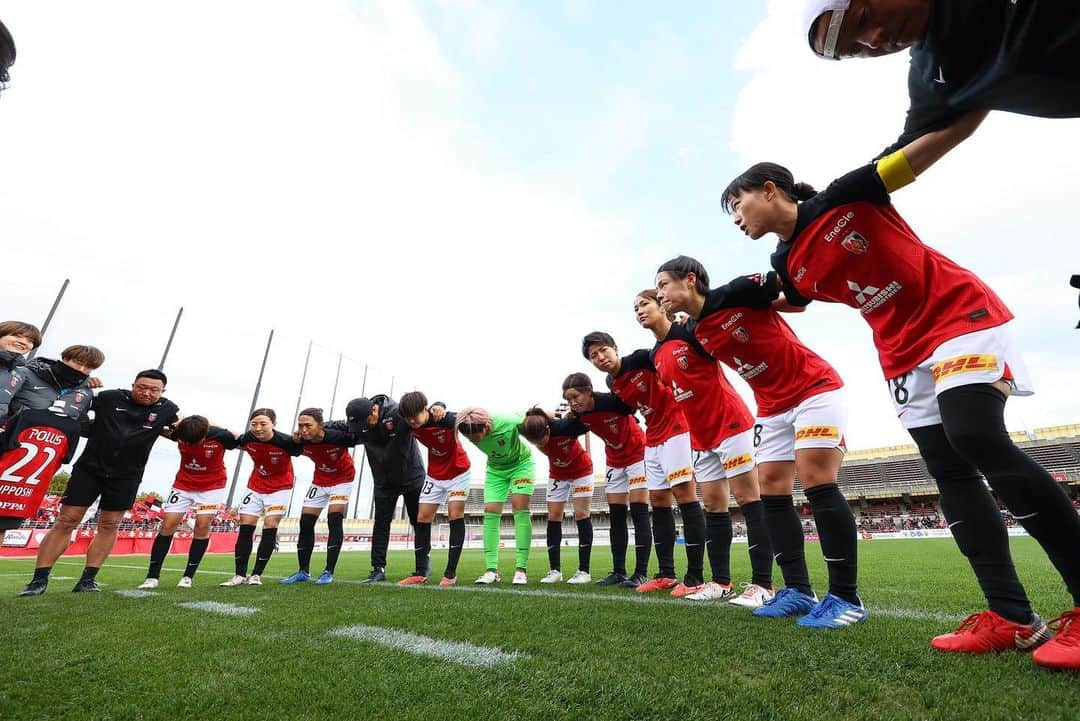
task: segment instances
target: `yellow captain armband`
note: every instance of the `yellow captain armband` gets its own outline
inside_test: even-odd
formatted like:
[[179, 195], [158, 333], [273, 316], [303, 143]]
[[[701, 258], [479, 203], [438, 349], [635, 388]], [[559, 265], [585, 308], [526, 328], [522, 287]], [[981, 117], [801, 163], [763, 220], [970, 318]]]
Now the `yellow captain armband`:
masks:
[[891, 193], [915, 181], [916, 177], [903, 150], [899, 150], [878, 160], [876, 164], [877, 173], [882, 180], [887, 192]]

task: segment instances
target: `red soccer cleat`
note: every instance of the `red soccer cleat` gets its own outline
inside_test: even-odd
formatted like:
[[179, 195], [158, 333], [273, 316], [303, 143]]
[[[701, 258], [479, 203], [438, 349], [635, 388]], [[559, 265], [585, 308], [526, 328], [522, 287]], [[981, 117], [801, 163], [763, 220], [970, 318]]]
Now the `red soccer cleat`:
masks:
[[442, 587], [452, 586], [457, 584], [457, 580], [456, 576], [452, 578], [444, 577], [440, 581], [439, 585]]
[[1043, 667], [1061, 670], [1069, 670], [1076, 671], [1080, 670], [1080, 606], [1070, 610], [1046, 624], [1051, 628], [1055, 629], [1057, 633], [1052, 639], [1037, 649], [1033, 655], [1033, 659], [1036, 664]]
[[697, 593], [704, 589], [704, 584], [693, 586], [688, 586], [684, 583], [680, 583], [674, 587], [670, 594], [673, 597], [680, 598]]
[[640, 593], [644, 593], [667, 590], [679, 585], [675, 578], [655, 577], [636, 587], [636, 592]]
[[995, 612], [988, 610], [967, 617], [954, 632], [937, 636], [930, 642], [933, 648], [940, 651], [960, 653], [988, 653], [1009, 650], [1030, 650], [1046, 642], [1050, 637], [1050, 631], [1042, 620], [1035, 614], [1031, 625], [1020, 624], [1009, 621]]
[[426, 576], [414, 575], [397, 582], [399, 586], [406, 586], [422, 584], [427, 582], [428, 578]]

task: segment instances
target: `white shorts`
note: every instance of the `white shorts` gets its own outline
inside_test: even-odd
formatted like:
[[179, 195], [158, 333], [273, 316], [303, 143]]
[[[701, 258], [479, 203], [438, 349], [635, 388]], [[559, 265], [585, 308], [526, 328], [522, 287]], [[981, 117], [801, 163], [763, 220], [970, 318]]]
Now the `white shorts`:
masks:
[[796, 451], [807, 448], [837, 448], [846, 453], [847, 403], [845, 390], [841, 388], [808, 397], [791, 409], [782, 413], [757, 419], [754, 434], [755, 460], [758, 464], [777, 461], [794, 461]]
[[292, 489], [284, 489], [273, 493], [263, 494], [248, 490], [244, 496], [238, 509], [238, 514], [257, 516], [263, 515], [268, 516], [277, 516], [284, 515], [288, 509]]
[[302, 504], [304, 508], [314, 508], [323, 509], [330, 505], [338, 505], [347, 504], [351, 496], [352, 482], [326, 487], [312, 484], [305, 496]]
[[689, 431], [671, 438], [658, 446], [645, 446], [645, 466], [648, 490], [667, 490], [674, 486], [693, 480], [693, 459]]
[[226, 489], [224, 488], [207, 491], [191, 491], [171, 488], [162, 507], [165, 513], [184, 513], [194, 507], [197, 515], [216, 514], [226, 499]]
[[888, 380], [887, 385], [899, 419], [904, 428], [908, 429], [940, 424], [941, 418], [937, 402], [937, 395], [947, 390], [965, 385], [994, 383], [1000, 380], [1007, 380], [1012, 388], [1012, 395], [1024, 396], [1034, 394], [1033, 386], [1011, 330], [1011, 322], [999, 326], [970, 333], [944, 342], [934, 350], [930, 357], [908, 372]]
[[419, 503], [439, 506], [445, 502], [464, 502], [468, 496], [470, 480], [470, 471], [466, 471], [451, 480], [437, 480], [430, 477], [426, 478], [420, 494]]
[[643, 460], [625, 467], [608, 467], [605, 476], [605, 494], [620, 494], [647, 489], [645, 464]]
[[547, 502], [564, 502], [572, 495], [573, 499], [586, 498], [591, 498], [593, 490], [593, 476], [588, 476], [568, 481], [549, 479]]
[[737, 476], [750, 471], [755, 467], [753, 442], [754, 429], [747, 430], [723, 440], [717, 448], [706, 451], [695, 451], [693, 455], [694, 474], [699, 483], [707, 483]]

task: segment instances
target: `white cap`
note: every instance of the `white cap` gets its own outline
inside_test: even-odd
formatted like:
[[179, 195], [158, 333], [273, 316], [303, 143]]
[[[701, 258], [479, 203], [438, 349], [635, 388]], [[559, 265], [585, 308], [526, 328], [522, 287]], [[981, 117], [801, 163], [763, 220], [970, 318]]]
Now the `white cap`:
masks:
[[818, 57], [834, 59], [836, 42], [845, 11], [849, 8], [850, 0], [806, 0], [804, 8], [804, 34], [813, 51], [813, 42], [810, 34], [817, 19], [827, 12], [833, 12], [825, 44], [824, 53]]

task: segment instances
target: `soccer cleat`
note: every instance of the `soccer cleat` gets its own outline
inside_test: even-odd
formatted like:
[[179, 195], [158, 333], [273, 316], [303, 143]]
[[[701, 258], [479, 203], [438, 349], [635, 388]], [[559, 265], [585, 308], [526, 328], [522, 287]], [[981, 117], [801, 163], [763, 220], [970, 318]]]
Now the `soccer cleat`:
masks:
[[82, 579], [73, 587], [72, 592], [78, 593], [93, 592], [101, 592], [101, 587], [95, 579]]
[[452, 578], [444, 576], [440, 581], [439, 586], [444, 587], [453, 586], [457, 584], [457, 578], [455, 577]]
[[407, 586], [423, 584], [427, 582], [429, 576], [425, 575], [414, 574], [398, 582], [398, 586]]
[[621, 587], [626, 588], [637, 589], [642, 585], [650, 581], [649, 580], [646, 575], [636, 573], [617, 584]]
[[334, 576], [332, 572], [328, 570], [324, 570], [316, 580], [314, 585], [327, 585], [333, 582]]
[[644, 582], [635, 588], [637, 593], [647, 593], [672, 589], [678, 585], [677, 579], [657, 576], [650, 580]]
[[813, 608], [809, 613], [798, 620], [795, 625], [810, 628], [827, 628], [832, 629], [841, 628], [864, 621], [868, 614], [862, 604], [856, 605], [848, 602], [832, 594], [827, 594], [824, 599]]
[[703, 590], [705, 586], [704, 583], [697, 585], [688, 585], [684, 582], [680, 582], [672, 589], [670, 595], [676, 598], [683, 598], [697, 593]]
[[384, 568], [373, 568], [369, 574], [368, 577], [360, 581], [361, 584], [369, 584], [383, 582], [387, 580]]
[[569, 585], [583, 585], [591, 582], [591, 574], [585, 571], [578, 570], [567, 582]]
[[525, 571], [520, 570], [516, 570], [513, 577], [512, 581], [512, 585], [527, 585], [527, 576]]
[[139, 590], [149, 590], [158, 588], [159, 583], [159, 579], [155, 578], [147, 578], [136, 588]]
[[1033, 661], [1040, 666], [1060, 670], [1080, 671], [1080, 607], [1076, 607], [1053, 620], [1046, 625], [1056, 631], [1056, 635], [1050, 640], [1035, 650], [1033, 654]]
[[183, 576], [179, 581], [177, 585], [178, 588], [192, 588], [193, 582], [192, 578], [188, 576]]
[[755, 609], [759, 608], [776, 595], [774, 591], [753, 583], [742, 583], [744, 589], [742, 593], [728, 602], [733, 605]]
[[711, 580], [699, 588], [699, 590], [686, 596], [687, 600], [698, 601], [711, 601], [709, 600], [724, 601], [728, 600], [736, 596], [731, 584], [720, 584]]
[[995, 612], [988, 610], [969, 615], [955, 631], [934, 637], [931, 642], [932, 648], [940, 651], [960, 653], [988, 653], [1009, 650], [1029, 650], [1049, 640], [1052, 634], [1038, 614], [1033, 614], [1032, 623], [1026, 625], [1009, 621]]
[[628, 579], [624, 574], [613, 571], [604, 577], [596, 581], [595, 585], [601, 586], [620, 585]]
[[245, 576], [238, 575], [234, 575], [229, 579], [219, 584], [220, 587], [233, 587], [243, 585], [247, 580]]
[[248, 577], [246, 582], [248, 584], [246, 585], [259, 586], [263, 585], [261, 579], [261, 575], [257, 574], [253, 574]]
[[554, 584], [563, 580], [563, 575], [560, 570], [552, 569], [540, 580], [540, 584]]
[[793, 588], [783, 588], [760, 607], [753, 609], [752, 615], [770, 618], [783, 618], [807, 615], [818, 603], [816, 595], [807, 595]]
[[280, 583], [287, 585], [306, 582], [311, 580], [310, 574], [306, 571], [297, 571], [297, 572], [288, 577], [280, 580]]
[[480, 577], [476, 579], [475, 584], [484, 585], [488, 585], [502, 581], [500, 576], [496, 571], [486, 570]]
[[44, 594], [47, 588], [47, 581], [39, 580], [31, 580], [18, 595], [20, 597], [26, 597], [39, 596]]

